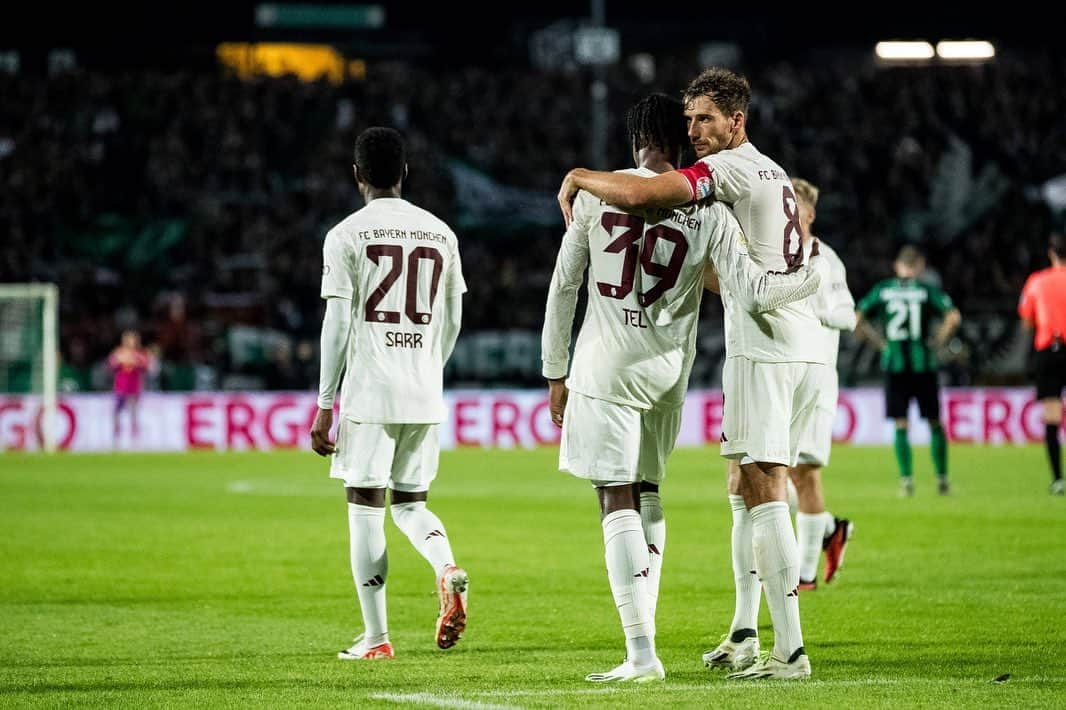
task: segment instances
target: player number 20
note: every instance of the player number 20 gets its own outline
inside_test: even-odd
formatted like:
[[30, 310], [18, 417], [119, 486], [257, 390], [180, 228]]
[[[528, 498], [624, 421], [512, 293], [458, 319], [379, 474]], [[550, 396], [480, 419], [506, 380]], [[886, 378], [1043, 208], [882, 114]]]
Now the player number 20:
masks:
[[[443, 268], [443, 258], [437, 250], [431, 247], [425, 246], [415, 248], [404, 259], [404, 249], [400, 244], [374, 244], [367, 247], [366, 256], [378, 266], [385, 257], [389, 260], [389, 269], [380, 283], [371, 293], [365, 304], [364, 310], [366, 323], [398, 324], [401, 320], [401, 315], [398, 311], [378, 310], [378, 306], [404, 271], [404, 265], [406, 260], [406, 288], [404, 313], [411, 322], [418, 325], [425, 325], [431, 323], [433, 306], [436, 297]], [[419, 312], [417, 302], [420, 267], [423, 261], [430, 261], [433, 265], [429, 294], [428, 312]]]

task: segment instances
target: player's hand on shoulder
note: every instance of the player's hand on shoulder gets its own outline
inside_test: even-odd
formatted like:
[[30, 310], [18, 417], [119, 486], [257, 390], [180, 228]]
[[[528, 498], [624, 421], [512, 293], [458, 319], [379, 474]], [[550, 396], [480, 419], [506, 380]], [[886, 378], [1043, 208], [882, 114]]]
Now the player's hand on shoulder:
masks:
[[316, 414], [311, 430], [311, 437], [312, 449], [321, 456], [327, 456], [336, 453], [336, 449], [335, 445], [329, 438], [329, 433], [332, 427], [333, 420], [332, 409], [325, 409], [319, 408]]
[[565, 225], [569, 227], [573, 220], [573, 204], [579, 189], [576, 184], [575, 175], [576, 169], [570, 171], [565, 177], [562, 183], [557, 197], [560, 208], [564, 218]]

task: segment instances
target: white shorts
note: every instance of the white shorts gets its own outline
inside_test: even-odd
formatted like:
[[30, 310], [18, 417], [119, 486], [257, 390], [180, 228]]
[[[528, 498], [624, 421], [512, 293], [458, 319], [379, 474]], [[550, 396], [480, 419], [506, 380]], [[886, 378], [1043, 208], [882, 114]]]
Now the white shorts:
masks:
[[798, 445], [798, 463], [822, 466], [827, 466], [829, 462], [834, 423], [836, 415], [838, 396], [838, 377], [836, 368], [828, 365], [810, 364], [811, 376], [817, 390], [818, 397], [814, 410], [805, 417], [800, 419], [796, 424], [800, 427]]
[[665, 478], [667, 460], [675, 445], [681, 422], [681, 407], [668, 407], [645, 410], [590, 397], [570, 391], [565, 413], [560, 445], [559, 469], [600, 485], [634, 483], [644, 481], [657, 484]]
[[756, 363], [743, 357], [734, 357], [726, 360], [723, 373], [724, 407], [723, 412], [721, 454], [728, 458], [742, 459], [748, 456], [752, 461], [794, 466], [797, 462], [800, 429], [813, 413], [818, 397], [817, 384], [811, 368], [819, 366], [806, 363]]
[[337, 452], [333, 457], [329, 477], [343, 480], [347, 488], [386, 488], [406, 492], [419, 492], [428, 490], [437, 473], [439, 457], [439, 437], [437, 424], [382, 424], [358, 423], [342, 417], [339, 425], [336, 444]]

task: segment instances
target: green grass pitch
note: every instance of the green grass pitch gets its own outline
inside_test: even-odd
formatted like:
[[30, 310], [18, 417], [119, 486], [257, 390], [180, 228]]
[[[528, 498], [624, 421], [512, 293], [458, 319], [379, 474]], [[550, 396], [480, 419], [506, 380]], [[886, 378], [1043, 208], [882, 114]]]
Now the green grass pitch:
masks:
[[[454, 708], [601, 707], [1039, 707], [1066, 706], [1066, 500], [1049, 496], [1042, 448], [955, 447], [951, 449], [954, 495], [938, 498], [925, 448], [915, 450], [917, 495], [900, 500], [890, 449], [838, 447], [826, 475], [829, 509], [856, 522], [857, 530], [838, 582], [801, 596], [805, 640], [814, 672], [810, 682], [739, 684], [702, 668], [699, 657], [727, 629], [733, 605], [729, 549], [730, 514], [723, 490], [723, 465], [714, 449], [677, 451], [663, 493], [669, 531], [658, 619], [658, 646], [668, 674], [664, 685], [600, 688], [583, 683], [584, 674], [618, 664], [625, 650], [604, 570], [601, 531], [590, 486], [555, 471], [555, 450], [445, 452], [429, 504], [443, 518], [458, 558], [471, 574], [469, 628], [458, 647], [443, 653], [432, 644], [436, 608], [432, 572], [389, 521], [389, 615], [397, 659], [391, 662], [341, 662], [334, 657], [361, 627], [349, 569], [346, 508], [340, 484], [326, 478], [326, 463], [309, 452], [227, 454], [0, 456], [0, 707], [450, 707]], [[764, 603], [761, 639], [772, 639]]]

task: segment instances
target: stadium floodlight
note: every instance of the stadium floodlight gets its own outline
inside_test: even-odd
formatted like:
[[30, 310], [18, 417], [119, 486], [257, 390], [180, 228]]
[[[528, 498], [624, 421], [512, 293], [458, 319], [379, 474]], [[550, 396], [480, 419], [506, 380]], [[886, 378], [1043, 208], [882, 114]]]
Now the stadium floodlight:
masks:
[[936, 46], [936, 53], [939, 58], [946, 60], [985, 60], [995, 58], [995, 49], [991, 42], [986, 41], [968, 40], [966, 41], [939, 41]]
[[903, 61], [926, 60], [933, 58], [935, 54], [933, 46], [928, 41], [883, 41], [876, 44], [875, 51], [878, 58], [887, 61]]
[[0, 392], [25, 392], [41, 396], [40, 430], [43, 450], [50, 452], [56, 449], [57, 378], [58, 362], [58, 288], [55, 284], [31, 283], [27, 284], [0, 284]]

